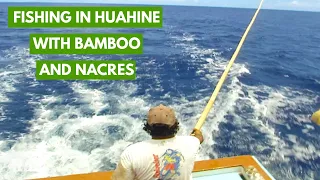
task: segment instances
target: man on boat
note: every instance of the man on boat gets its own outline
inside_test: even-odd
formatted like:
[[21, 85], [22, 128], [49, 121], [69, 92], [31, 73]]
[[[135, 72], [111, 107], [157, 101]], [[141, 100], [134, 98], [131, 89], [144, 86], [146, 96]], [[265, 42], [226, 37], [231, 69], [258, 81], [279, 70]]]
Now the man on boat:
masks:
[[112, 180], [131, 180], [135, 179], [142, 180], [167, 180], [171, 179], [180, 180], [185, 180], [192, 179], [192, 171], [194, 166], [194, 162], [201, 143], [203, 142], [203, 137], [201, 131], [194, 129], [190, 136], [175, 136], [179, 129], [179, 124], [172, 109], [161, 104], [160, 105], [149, 110], [147, 121], [143, 129], [149, 134], [151, 135], [152, 139], [141, 142], [128, 146], [121, 155], [120, 160], [116, 169], [113, 174]]

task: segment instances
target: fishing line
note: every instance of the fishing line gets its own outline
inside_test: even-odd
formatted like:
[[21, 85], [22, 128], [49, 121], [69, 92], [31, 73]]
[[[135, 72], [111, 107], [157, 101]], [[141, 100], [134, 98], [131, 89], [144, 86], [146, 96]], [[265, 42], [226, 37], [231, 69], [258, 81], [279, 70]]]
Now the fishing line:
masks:
[[208, 114], [213, 106], [213, 105], [220, 90], [235, 60], [247, 36], [247, 35], [251, 28], [260, 10], [264, 0], [261, 0], [260, 4], [253, 17], [251, 21], [241, 39], [230, 61], [220, 79], [210, 99], [200, 117], [194, 129], [196, 129], [200, 130], [204, 123], [208, 115]]

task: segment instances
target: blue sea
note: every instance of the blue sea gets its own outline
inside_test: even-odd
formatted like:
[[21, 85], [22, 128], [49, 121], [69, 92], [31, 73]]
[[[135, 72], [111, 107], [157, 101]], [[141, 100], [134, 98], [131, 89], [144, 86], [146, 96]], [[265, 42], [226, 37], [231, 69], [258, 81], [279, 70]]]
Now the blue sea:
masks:
[[[7, 24], [7, 6], [12, 5], [41, 5], [48, 6], [60, 4], [11, 4], [1, 3], [0, 8], [0, 179], [13, 180], [103, 171], [114, 169], [121, 153], [127, 145], [150, 138], [141, 128], [150, 107], [163, 103], [174, 108], [181, 125], [180, 135], [189, 134], [196, 123], [256, 9], [246, 9], [203, 7], [164, 6], [164, 21], [163, 28], [153, 29], [31, 29], [8, 29]], [[205, 140], [196, 159], [200, 160], [240, 155], [255, 155], [277, 180], [301, 180], [320, 179], [320, 127], [310, 121], [311, 114], [320, 108], [320, 13], [271, 10], [262, 9], [258, 16], [236, 61], [202, 129]], [[29, 33], [97, 33], [115, 32], [134, 33], [144, 33], [144, 53], [140, 55], [33, 55], [29, 54]], [[36, 81], [35, 76], [35, 61], [44, 59], [91, 60], [132, 59], [137, 61], [137, 81]]]

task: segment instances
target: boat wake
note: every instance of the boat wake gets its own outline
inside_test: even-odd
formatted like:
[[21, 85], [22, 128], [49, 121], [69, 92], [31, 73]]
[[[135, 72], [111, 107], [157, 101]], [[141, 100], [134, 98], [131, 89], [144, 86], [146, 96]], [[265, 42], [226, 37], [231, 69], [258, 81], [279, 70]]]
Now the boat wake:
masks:
[[[132, 82], [118, 81], [56, 81], [36, 81], [34, 77], [35, 60], [48, 59], [48, 56], [39, 56], [29, 55], [28, 49], [17, 47], [6, 50], [4, 56], [11, 64], [0, 68], [0, 100], [0, 123], [9, 124], [0, 134], [0, 172], [4, 179], [25, 179], [102, 171], [114, 169], [120, 155], [127, 145], [150, 138], [142, 129], [143, 120], [149, 108], [160, 103], [164, 103], [174, 108], [181, 123], [180, 135], [190, 133], [207, 102], [228, 61], [225, 54], [233, 50], [229, 47], [226, 53], [200, 43], [205, 40], [195, 34], [181, 31], [179, 28], [171, 27], [160, 32], [170, 37], [166, 46], [172, 50], [165, 55], [148, 53], [137, 58], [139, 75], [137, 81]], [[245, 80], [251, 76], [250, 68], [240, 57], [235, 63], [223, 88], [203, 128], [205, 139], [197, 160], [247, 154], [255, 155], [270, 171], [278, 179], [313, 179], [320, 176], [319, 172], [312, 170], [319, 169], [319, 154], [320, 144], [315, 132], [319, 130], [311, 124], [308, 116], [313, 106], [319, 104], [319, 97], [315, 92], [287, 87], [272, 87], [264, 85], [252, 85]], [[69, 59], [91, 59], [87, 56], [68, 56]], [[94, 59], [111, 59], [114, 57], [104, 56]], [[308, 166], [307, 170], [302, 167]]]

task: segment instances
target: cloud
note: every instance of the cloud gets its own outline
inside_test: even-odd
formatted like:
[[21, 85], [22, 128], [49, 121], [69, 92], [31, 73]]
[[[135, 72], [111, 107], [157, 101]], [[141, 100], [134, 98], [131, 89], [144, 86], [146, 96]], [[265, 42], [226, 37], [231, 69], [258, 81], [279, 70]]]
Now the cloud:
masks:
[[299, 5], [299, 2], [295, 0], [290, 3], [293, 5]]
[[320, 0], [275, 0], [273, 1], [269, 0], [271, 1], [266, 1], [263, 7], [269, 9], [281, 9], [290, 10], [309, 11], [320, 11]]

